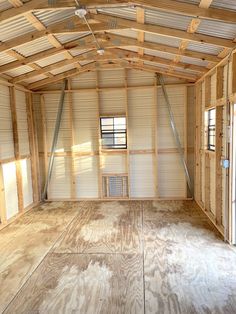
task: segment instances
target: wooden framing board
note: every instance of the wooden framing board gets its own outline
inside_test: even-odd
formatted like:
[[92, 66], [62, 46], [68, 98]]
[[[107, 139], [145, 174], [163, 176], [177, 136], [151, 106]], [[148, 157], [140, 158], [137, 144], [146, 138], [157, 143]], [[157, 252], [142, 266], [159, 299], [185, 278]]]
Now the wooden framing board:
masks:
[[13, 135], [14, 147], [15, 161], [16, 169], [17, 189], [18, 200], [19, 212], [23, 212], [24, 210], [23, 189], [22, 174], [21, 169], [20, 156], [19, 147], [18, 126], [17, 120], [16, 103], [15, 91], [15, 87], [12, 86], [8, 89], [10, 89], [10, 102], [12, 121]]
[[196, 113], [195, 142], [195, 199], [200, 202], [202, 198], [201, 194], [201, 183], [200, 185], [201, 179], [201, 140], [202, 120], [201, 110], [202, 106], [202, 85], [203, 84], [200, 83], [196, 84], [196, 102], [195, 100]]
[[39, 202], [40, 198], [39, 189], [38, 175], [39, 171], [38, 158], [38, 152], [36, 138], [36, 131], [34, 121], [32, 103], [32, 94], [28, 93], [26, 95], [26, 104], [27, 116], [28, 128], [29, 144], [30, 154], [32, 179], [33, 195], [33, 202], [35, 203]]
[[236, 93], [236, 51], [234, 54], [233, 52], [232, 61], [232, 93]]
[[125, 73], [125, 102], [126, 120], [126, 133], [127, 141], [126, 158], [126, 170], [128, 175], [127, 177], [128, 193], [128, 197], [130, 197], [130, 157], [129, 140], [129, 106], [128, 95], [128, 91], [127, 87], [128, 87], [127, 69], [124, 69]]
[[0, 225], [5, 225], [7, 223], [6, 212], [7, 212], [6, 207], [5, 200], [4, 185], [2, 169], [2, 167], [0, 164]]
[[219, 66], [218, 68], [217, 66], [216, 73], [216, 96], [217, 100], [222, 98], [223, 96], [223, 82], [224, 68], [223, 66]]
[[211, 107], [211, 76], [207, 76], [205, 79], [205, 92], [204, 90], [205, 94], [204, 94], [205, 96], [205, 108], [207, 108]]
[[102, 155], [101, 145], [100, 140], [101, 142], [100, 127], [100, 103], [99, 84], [99, 70], [96, 70], [96, 84], [97, 102], [97, 121], [98, 135], [98, 168], [98, 188], [99, 198], [102, 199], [103, 199], [103, 187], [102, 168], [101, 153]]
[[216, 107], [216, 121], [215, 148], [215, 174], [216, 172], [215, 181], [216, 179], [215, 186], [215, 194], [216, 214], [216, 223], [219, 225], [223, 224], [222, 223], [222, 200], [223, 202], [222, 195], [222, 168], [221, 164], [222, 150], [223, 125], [223, 106], [220, 106]]
[[44, 161], [44, 182], [46, 178], [47, 177], [48, 161], [48, 157], [47, 132], [46, 116], [45, 107], [45, 100], [43, 94], [41, 94], [40, 97], [40, 111], [42, 123], [42, 137], [43, 143]]
[[210, 210], [210, 156], [209, 152], [205, 152], [205, 200], [204, 205], [205, 211], [209, 212]]
[[154, 181], [155, 186], [155, 190], [156, 196], [157, 198], [159, 196], [158, 181], [158, 141], [158, 133], [157, 135], [158, 130], [157, 123], [158, 105], [158, 99], [157, 95], [158, 91], [157, 86], [157, 81], [155, 77], [154, 80], [154, 100], [153, 98], [154, 104], [154, 113], [153, 117], [154, 127], [154, 165], [154, 173], [155, 173], [154, 177], [155, 183]]
[[[71, 198], [75, 198], [76, 196], [76, 184], [75, 165], [74, 147], [75, 143], [75, 128], [74, 124], [73, 101], [72, 93], [68, 93], [67, 95], [68, 99], [69, 119], [69, 124], [71, 135]], [[69, 77], [68, 82], [68, 90], [72, 89], [71, 88], [71, 80]]]

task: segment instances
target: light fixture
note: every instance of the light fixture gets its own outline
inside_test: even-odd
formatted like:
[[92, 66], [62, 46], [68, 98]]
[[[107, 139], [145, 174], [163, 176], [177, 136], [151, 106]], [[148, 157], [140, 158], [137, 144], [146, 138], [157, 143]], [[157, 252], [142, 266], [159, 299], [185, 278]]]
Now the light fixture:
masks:
[[99, 48], [98, 47], [97, 52], [100, 56], [104, 55], [105, 51], [103, 48]]
[[82, 19], [83, 17], [84, 19], [87, 13], [87, 10], [83, 8], [79, 8], [75, 10], [75, 15], [76, 15], [80, 18]]

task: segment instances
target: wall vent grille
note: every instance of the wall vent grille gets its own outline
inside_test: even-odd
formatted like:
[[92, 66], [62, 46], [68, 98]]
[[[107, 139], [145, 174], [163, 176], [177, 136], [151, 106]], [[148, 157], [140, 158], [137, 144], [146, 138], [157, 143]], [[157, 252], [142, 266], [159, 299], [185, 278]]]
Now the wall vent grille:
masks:
[[128, 178], [127, 176], [119, 175], [111, 175], [107, 176], [103, 176], [103, 197], [106, 198], [128, 198]]

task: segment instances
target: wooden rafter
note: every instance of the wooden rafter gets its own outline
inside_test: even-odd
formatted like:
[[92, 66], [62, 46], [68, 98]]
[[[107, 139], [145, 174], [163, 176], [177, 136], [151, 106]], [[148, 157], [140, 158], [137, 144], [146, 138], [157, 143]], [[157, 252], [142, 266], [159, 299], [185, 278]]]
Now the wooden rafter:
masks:
[[[28, 12], [25, 16], [32, 25], [33, 26], [39, 31], [46, 30], [46, 26], [31, 12]], [[64, 49], [63, 45], [61, 44], [53, 34], [48, 34], [47, 37], [48, 41], [56, 48], [60, 48]], [[72, 54], [71, 56], [70, 52], [65, 50], [64, 53], [65, 58], [70, 60], [73, 59]], [[49, 75], [50, 77], [50, 74]]]
[[[232, 40], [200, 34], [192, 34], [185, 31], [175, 29], [156, 25], [138, 23], [134, 21], [128, 20], [123, 18], [115, 17], [116, 23], [117, 23], [121, 26], [124, 26], [128, 28], [133, 29], [137, 31], [142, 31], [155, 34], [182, 39], [184, 39], [195, 42], [202, 43], [206, 43], [210, 44], [229, 48], [233, 48], [235, 45]], [[92, 14], [91, 16], [95, 19], [101, 22], [107, 22], [115, 18], [112, 16], [101, 14]]]
[[105, 39], [114, 43], [114, 45], [120, 46], [124, 45], [129, 46], [141, 47], [145, 49], [149, 49], [155, 51], [161, 51], [170, 53], [176, 55], [185, 55], [189, 57], [195, 58], [197, 59], [206, 60], [217, 63], [218, 62], [222, 59], [213, 55], [199, 52], [198, 52], [187, 50], [183, 52], [178, 50], [178, 48], [162, 44], [148, 42], [140, 43], [135, 39], [128, 37], [117, 35], [111, 33], [107, 33], [109, 34], [103, 35], [97, 34], [97, 38]]
[[[63, 23], [58, 23], [42, 31], [37, 31], [18, 37], [13, 40], [8, 41], [0, 45], [0, 52], [7, 51], [14, 48], [19, 45], [29, 43], [34, 40], [47, 36], [49, 40], [51, 36], [55, 33], [57, 34], [64, 33], [67, 31], [71, 33], [78, 33], [82, 32], [86, 30], [86, 26], [80, 26], [79, 30], [76, 28], [72, 30], [67, 28], [66, 27], [68, 20]], [[160, 44], [156, 44], [144, 42], [143, 44], [143, 48], [152, 49], [162, 51], [166, 51], [166, 48], [168, 48], [170, 53], [176, 54], [180, 54], [177, 48], [164, 45]], [[207, 60], [213, 62], [218, 62], [222, 59], [220, 57], [218, 58], [214, 55], [197, 52], [191, 51], [187, 51], [186, 55], [195, 58]], [[126, 40], [127, 45], [132, 45], [137, 46], [138, 42], [134, 39], [127, 37], [122, 37], [114, 34], [110, 34], [106, 36], [114, 41]], [[94, 31], [96, 28], [96, 32], [105, 32], [103, 31], [109, 32], [110, 30], [105, 23], [94, 25]], [[118, 30], [123, 27], [118, 26]], [[98, 37], [100, 36], [98, 33]], [[80, 41], [84, 41], [84, 39]]]
[[199, 6], [199, 8], [208, 9], [210, 6], [213, 0], [201, 0]]
[[[0, 52], [3, 52], [14, 48], [20, 45], [32, 42], [32, 41], [49, 35], [50, 34], [54, 35], [55, 34], [73, 34], [78, 33], [78, 35], [88, 31], [88, 30], [87, 26], [80, 23], [76, 19], [77, 23], [73, 23], [74, 19], [73, 18], [71, 19], [67, 19], [62, 22], [58, 23], [56, 23], [48, 27], [41, 31], [34, 31], [15, 38], [0, 44]], [[92, 28], [94, 32], [103, 32], [111, 30], [114, 30], [114, 28], [109, 28], [107, 24], [108, 23], [98, 23], [100, 24], [91, 25], [91, 29]], [[117, 30], [121, 29], [125, 29], [125, 27], [116, 26]], [[70, 26], [72, 25], [73, 27]]]
[[[21, 60], [15, 61], [0, 67], [0, 74], [14, 69], [23, 65], [27, 65], [35, 62], [41, 59], [58, 54], [66, 50], [75, 49], [92, 49], [96, 47], [96, 46], [91, 37], [83, 39], [83, 45], [79, 40], [72, 41], [57, 48], [51, 48], [47, 50], [28, 57]], [[178, 49], [173, 47], [151, 43], [140, 43], [136, 40], [127, 38], [122, 36], [113, 35], [107, 34], [109, 35], [101, 35], [100, 39], [104, 41], [101, 43], [104, 48], [110, 48], [126, 46], [136, 46], [142, 48], [164, 51], [170, 53], [176, 54], [183, 55]], [[205, 58], [203, 54], [194, 52], [186, 51], [184, 55], [191, 57]], [[209, 57], [212, 62], [219, 62], [221, 59], [211, 55], [207, 56], [207, 58]]]
[[[138, 23], [145, 24], [145, 10], [143, 8], [137, 7], [136, 12], [136, 16], [137, 14], [136, 20]], [[142, 43], [145, 41], [145, 33], [143, 31], [139, 31], [138, 34], [138, 40], [141, 44]], [[144, 50], [143, 48], [139, 48], [138, 51], [139, 56], [143, 56], [144, 54]]]
[[[169, 60], [167, 59], [162, 58], [145, 54], [142, 56], [141, 57], [138, 53], [130, 51], [123, 49], [112, 49], [112, 52], [115, 53], [122, 58], [128, 59], [132, 59], [133, 58], [138, 59], [142, 61], [147, 61], [157, 63], [164, 65], [169, 65]], [[181, 63], [177, 63], [176, 66], [183, 69], [190, 69], [197, 72], [203, 73], [207, 72], [207, 69], [205, 67], [193, 65], [191, 64]]]
[[[114, 6], [134, 5], [138, 5], [144, 7], [157, 9], [190, 16], [202, 18], [213, 19], [220, 20], [228, 22], [235, 22], [235, 13], [231, 11], [227, 10], [214, 8], [206, 9], [205, 6], [209, 4], [213, 0], [201, 0], [202, 5], [198, 8], [195, 4], [183, 3], [172, 0], [137, 0], [133, 1], [115, 0], [111, 0], [108, 2], [104, 0], [82, 0], [79, 2], [89, 8], [110, 7]], [[32, 0], [24, 4], [24, 6], [17, 8], [18, 10], [9, 9], [5, 11], [0, 14], [0, 20], [4, 21], [5, 20], [13, 18], [18, 15], [21, 15], [29, 11], [43, 9], [55, 10], [57, 9], [74, 8], [75, 4], [74, 0], [61, 1], [59, 0], [51, 3], [46, 0]], [[19, 0], [8, 0], [14, 2], [19, 2]]]
[[[202, 20], [198, 18], [193, 18], [188, 26], [187, 31], [187, 32], [192, 34], [196, 33], [197, 30]], [[186, 40], [182, 40], [180, 44], [179, 49], [182, 53], [183, 52], [187, 49], [187, 47], [190, 42], [191, 41]], [[208, 9], [212, 1], [213, 0], [201, 0], [199, 7], [204, 7], [202, 8]], [[175, 58], [170, 66], [170, 71], [172, 71], [175, 64], [180, 62], [181, 58], [182, 57], [175, 57]], [[213, 67], [212, 63], [208, 63], [208, 65], [210, 68], [212, 64]]]
[[[20, 60], [9, 63], [0, 67], [0, 73], [3, 73], [17, 68], [24, 65], [28, 65], [42, 59], [64, 52], [65, 50], [69, 50], [79, 45], [79, 42], [75, 40], [76, 41], [71, 41], [71, 42], [61, 46], [62, 47], [56, 48], [51, 48], [47, 50], [38, 53]], [[85, 44], [88, 49], [92, 49], [96, 46], [92, 39], [89, 37], [90, 38], [86, 41], [85, 39]]]
[[[36, 90], [43, 86], [62, 80], [65, 78], [77, 75], [84, 72], [89, 71], [96, 69], [96, 62], [91, 63], [91, 64], [84, 66], [80, 69], [73, 69], [54, 76], [53, 78], [44, 79], [34, 83], [28, 85], [28, 88], [32, 90]], [[133, 62], [129, 64], [131, 65], [126, 65], [127, 68], [134, 68], [141, 69], [147, 71], [156, 72], [160, 73], [165, 74], [168, 72], [164, 70], [157, 67], [144, 65], [141, 65], [136, 62]], [[182, 73], [173, 72], [171, 75], [172, 76], [180, 78], [183, 78], [192, 82], [196, 81], [198, 77]], [[109, 65], [113, 68], [114, 64]]]
[[[63, 60], [35, 71], [21, 75], [11, 80], [11, 83], [15, 84], [32, 78], [42, 74], [47, 74], [51, 71], [58, 69], [67, 65], [78, 64], [78, 62], [85, 61], [89, 62], [90, 61], [95, 61], [100, 59], [97, 57], [96, 52], [92, 53], [91, 51], [76, 57], [75, 57], [70, 60]], [[153, 56], [147, 55], [140, 56], [138, 53], [122, 49], [113, 48], [106, 52], [106, 54], [99, 60], [112, 60], [116, 59], [125, 60], [123, 59], [130, 60], [140, 60], [141, 62], [148, 61], [158, 63], [158, 64], [169, 65], [169, 60]], [[186, 69], [190, 69], [197, 72], [204, 73], [208, 70], [203, 67], [198, 66], [184, 63], [179, 63], [175, 65], [177, 68]], [[108, 56], [108, 52], [112, 52], [112, 57]]]

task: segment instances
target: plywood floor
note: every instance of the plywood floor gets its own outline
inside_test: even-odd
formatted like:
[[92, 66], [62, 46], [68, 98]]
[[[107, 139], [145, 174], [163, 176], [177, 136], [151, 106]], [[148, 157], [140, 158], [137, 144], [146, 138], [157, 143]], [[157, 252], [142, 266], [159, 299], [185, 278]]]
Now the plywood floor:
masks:
[[149, 201], [123, 201], [119, 202], [99, 202], [47, 203], [26, 214], [0, 232], [0, 312], [12, 314], [59, 313], [101, 314], [132, 313], [174, 313], [231, 314], [236, 313], [236, 254], [234, 249], [223, 243], [218, 233], [211, 225], [194, 202], [170, 201], [155, 202]]

